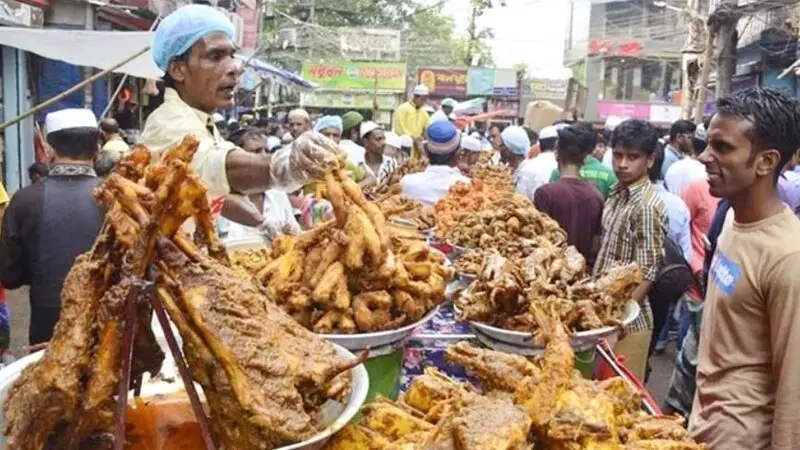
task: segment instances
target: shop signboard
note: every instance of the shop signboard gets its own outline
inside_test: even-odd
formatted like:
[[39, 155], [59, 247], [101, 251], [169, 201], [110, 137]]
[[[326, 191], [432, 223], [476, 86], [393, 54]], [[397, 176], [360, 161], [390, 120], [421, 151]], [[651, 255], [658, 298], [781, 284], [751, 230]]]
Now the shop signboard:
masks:
[[472, 67], [468, 69], [467, 92], [469, 96], [488, 96], [492, 95], [494, 85], [495, 69], [493, 68]]
[[603, 119], [610, 117], [633, 118], [645, 120], [649, 120], [650, 114], [650, 103], [633, 103], [610, 101], [598, 101], [597, 106], [598, 116]]
[[530, 83], [530, 96], [536, 99], [557, 99], [562, 100], [566, 98], [568, 88], [569, 80], [565, 79], [531, 78]]
[[432, 96], [445, 97], [457, 97], [462, 98], [467, 95], [468, 87], [468, 77], [466, 69], [450, 68], [421, 68], [418, 74], [418, 82], [428, 87], [429, 92]]
[[359, 91], [373, 91], [376, 87], [380, 91], [389, 91], [401, 93], [405, 92], [406, 84], [406, 64], [395, 62], [361, 62], [330, 61], [314, 63], [304, 63], [302, 69], [302, 76], [305, 80], [317, 83], [322, 90]]
[[[374, 94], [340, 91], [318, 91], [302, 95], [304, 107], [323, 108], [350, 109], [373, 109]], [[400, 103], [398, 96], [394, 94], [377, 94], [377, 101], [379, 109], [384, 110], [394, 110]]]
[[499, 69], [495, 69], [492, 94], [496, 96], [517, 96], [517, 72], [513, 69]]
[[43, 26], [44, 14], [40, 8], [12, 0], [0, 0], [0, 26], [12, 26], [19, 27], [40, 28]]
[[783, 93], [790, 98], [794, 98], [797, 85], [795, 76], [787, 76], [780, 79], [780, 75], [784, 69], [771, 69], [764, 75], [763, 84], [762, 82], [763, 87], [777, 90]]

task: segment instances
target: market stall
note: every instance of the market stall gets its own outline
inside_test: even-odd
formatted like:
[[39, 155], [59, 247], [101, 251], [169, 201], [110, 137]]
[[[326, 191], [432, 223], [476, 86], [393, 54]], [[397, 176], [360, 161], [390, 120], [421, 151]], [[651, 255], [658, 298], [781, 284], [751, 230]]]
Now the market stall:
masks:
[[[693, 443], [675, 419], [661, 417], [638, 381], [631, 377], [603, 340], [638, 312], [629, 295], [642, 278], [637, 266], [612, 269], [593, 283], [585, 282], [585, 261], [565, 244], [565, 234], [554, 221], [514, 194], [510, 171], [485, 164], [473, 169], [471, 183], [457, 185], [430, 211], [402, 197], [393, 179], [366, 195], [338, 163], [318, 179], [317, 194], [332, 202], [335, 218], [299, 235], [279, 237], [268, 246], [219, 241], [214, 232], [205, 188], [187, 165], [199, 143], [190, 137], [148, 169], [150, 153], [143, 147], [131, 152], [98, 192], [98, 199], [111, 211], [93, 249], [77, 260], [64, 286], [61, 318], [48, 347], [0, 371], [5, 445], [12, 449], [28, 438], [43, 444], [60, 438], [69, 449], [111, 439], [118, 450], [125, 443], [156, 439], [159, 449], [185, 448], [292, 449], [324, 447], [329, 450], [440, 443], [445, 449], [526, 448], [538, 442], [545, 446], [646, 445], [653, 440]], [[336, 145], [309, 132], [296, 140], [297, 148]], [[596, 381], [595, 352], [616, 377]], [[198, 225], [194, 241], [179, 228], [189, 217]], [[425, 164], [413, 161], [399, 172], [419, 171]], [[175, 432], [176, 416], [188, 427]], [[361, 420], [353, 420], [363, 403]]]

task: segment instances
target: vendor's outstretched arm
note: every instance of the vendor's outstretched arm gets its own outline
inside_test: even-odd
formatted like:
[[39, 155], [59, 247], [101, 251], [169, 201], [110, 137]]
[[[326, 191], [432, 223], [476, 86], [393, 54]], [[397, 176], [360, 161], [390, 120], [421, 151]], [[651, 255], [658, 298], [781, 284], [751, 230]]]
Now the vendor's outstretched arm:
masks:
[[231, 191], [246, 193], [261, 193], [275, 186], [271, 174], [271, 156], [264, 154], [253, 154], [240, 149], [236, 149], [229, 152], [226, 159], [226, 169], [228, 181]]
[[257, 227], [265, 220], [262, 215], [252, 203], [240, 195], [234, 194], [226, 195], [222, 208], [221, 215], [227, 219], [240, 224], [250, 227]]

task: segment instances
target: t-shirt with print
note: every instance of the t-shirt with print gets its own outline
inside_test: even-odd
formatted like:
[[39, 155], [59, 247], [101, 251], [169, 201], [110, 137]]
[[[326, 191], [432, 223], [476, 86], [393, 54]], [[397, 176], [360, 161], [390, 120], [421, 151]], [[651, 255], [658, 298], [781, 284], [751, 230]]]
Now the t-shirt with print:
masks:
[[[593, 156], [589, 156], [585, 161], [579, 172], [580, 178], [594, 185], [600, 192], [605, 200], [607, 199], [613, 185], [617, 183], [617, 178], [613, 170], [603, 164]], [[556, 181], [560, 179], [560, 173], [557, 168], [551, 175], [550, 182]]]
[[534, 196], [534, 205], [538, 210], [547, 214], [559, 223], [562, 228], [566, 231], [569, 245], [573, 245], [587, 260], [591, 266], [594, 262], [595, 242], [599, 239], [602, 229], [602, 216], [604, 201], [600, 193], [591, 183], [575, 178], [564, 178], [552, 183], [546, 184], [537, 190]]
[[741, 224], [735, 222], [732, 210], [728, 213], [710, 268], [698, 354], [697, 387], [688, 428], [693, 437], [713, 449], [738, 450], [782, 450], [797, 449], [800, 442], [800, 415], [797, 410], [800, 399], [800, 277], [797, 273], [800, 261], [800, 221], [789, 208], [784, 208], [780, 213], [755, 223]]

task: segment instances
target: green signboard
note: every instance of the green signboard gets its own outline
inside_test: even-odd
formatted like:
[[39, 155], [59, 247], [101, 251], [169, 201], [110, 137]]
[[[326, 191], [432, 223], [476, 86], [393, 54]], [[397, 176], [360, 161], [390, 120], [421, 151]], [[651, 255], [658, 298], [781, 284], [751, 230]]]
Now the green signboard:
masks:
[[302, 77], [307, 80], [319, 84], [320, 89], [343, 90], [375, 90], [377, 81], [377, 89], [383, 91], [405, 92], [406, 84], [406, 64], [391, 62], [362, 62], [329, 61], [317, 63], [309, 62], [304, 63], [302, 69]]

